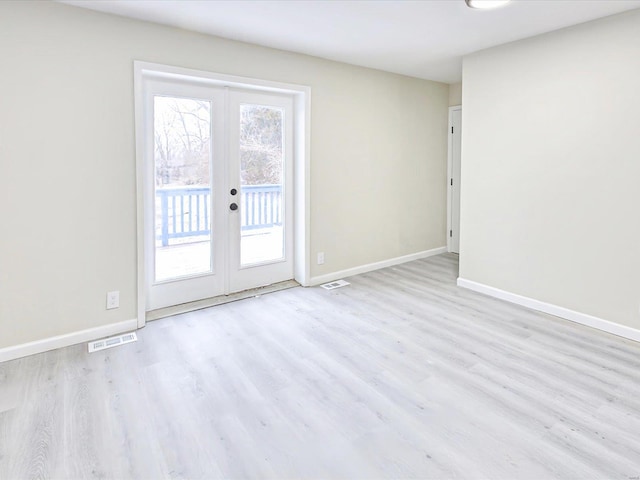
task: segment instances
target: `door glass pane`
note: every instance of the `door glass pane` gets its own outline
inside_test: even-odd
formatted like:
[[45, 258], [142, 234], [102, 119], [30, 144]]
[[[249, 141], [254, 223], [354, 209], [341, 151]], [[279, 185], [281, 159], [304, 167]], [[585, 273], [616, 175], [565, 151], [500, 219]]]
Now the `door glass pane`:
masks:
[[284, 110], [276, 107], [248, 104], [241, 104], [240, 109], [240, 133], [239, 144], [241, 170], [240, 174], [241, 184], [241, 265], [245, 265], [284, 259], [283, 213], [284, 197], [283, 187], [284, 149], [283, 134]]
[[212, 271], [211, 244], [211, 214], [210, 210], [211, 196], [210, 166], [211, 150], [210, 144], [211, 120], [211, 105], [209, 101], [161, 96], [154, 96], [155, 209], [155, 280], [160, 281]]

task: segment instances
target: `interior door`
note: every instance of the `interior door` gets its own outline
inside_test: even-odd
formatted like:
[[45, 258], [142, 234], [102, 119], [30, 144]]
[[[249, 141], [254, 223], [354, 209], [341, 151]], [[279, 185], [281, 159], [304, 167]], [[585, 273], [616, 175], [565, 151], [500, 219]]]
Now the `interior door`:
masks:
[[154, 79], [145, 82], [145, 251], [147, 311], [235, 292], [293, 278], [292, 193], [292, 101], [290, 97], [235, 90], [223, 87], [195, 85], [186, 81]]

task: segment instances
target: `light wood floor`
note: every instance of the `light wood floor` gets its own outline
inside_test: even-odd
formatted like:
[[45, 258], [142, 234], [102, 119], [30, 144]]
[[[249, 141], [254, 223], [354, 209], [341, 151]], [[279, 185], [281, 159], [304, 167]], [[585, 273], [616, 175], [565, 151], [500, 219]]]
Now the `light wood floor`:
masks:
[[350, 278], [351, 286], [331, 291], [296, 288], [153, 322], [139, 332], [139, 342], [92, 354], [82, 345], [0, 364], [0, 478], [117, 478], [287, 478], [626, 479], [640, 479], [640, 345], [456, 287], [457, 256], [447, 254]]

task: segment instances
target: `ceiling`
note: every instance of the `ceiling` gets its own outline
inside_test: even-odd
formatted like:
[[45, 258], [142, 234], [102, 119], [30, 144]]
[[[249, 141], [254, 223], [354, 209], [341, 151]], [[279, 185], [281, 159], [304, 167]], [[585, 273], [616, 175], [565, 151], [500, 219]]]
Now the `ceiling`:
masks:
[[59, 0], [66, 4], [172, 26], [232, 39], [416, 77], [450, 83], [460, 82], [462, 74], [462, 56], [475, 51], [640, 7], [640, 0], [515, 0], [505, 7], [490, 11], [474, 10], [466, 7], [464, 0], [374, 0], [235, 0]]

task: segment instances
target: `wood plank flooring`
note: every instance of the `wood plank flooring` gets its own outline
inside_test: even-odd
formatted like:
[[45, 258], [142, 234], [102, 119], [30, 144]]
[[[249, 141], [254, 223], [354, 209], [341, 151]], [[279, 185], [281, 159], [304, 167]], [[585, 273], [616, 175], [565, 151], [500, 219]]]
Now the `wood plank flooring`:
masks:
[[629, 341], [456, 287], [457, 256], [446, 254], [350, 278], [351, 285], [334, 291], [296, 288], [152, 322], [139, 333], [139, 342], [92, 354], [80, 345], [0, 364], [0, 479], [53, 478], [68, 479], [255, 478], [311, 478], [334, 479], [376, 478], [491, 479], [640, 479], [640, 344]]

